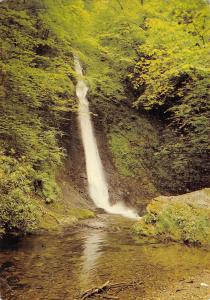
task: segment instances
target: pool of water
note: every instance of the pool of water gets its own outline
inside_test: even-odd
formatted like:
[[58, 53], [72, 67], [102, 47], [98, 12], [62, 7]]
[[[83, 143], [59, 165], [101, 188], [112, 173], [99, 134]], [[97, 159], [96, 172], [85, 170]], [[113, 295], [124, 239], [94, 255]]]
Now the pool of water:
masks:
[[159, 299], [156, 291], [164, 290], [175, 282], [183, 280], [190, 275], [210, 270], [210, 253], [206, 250], [175, 244], [167, 244], [149, 243], [144, 240], [138, 239], [129, 232], [132, 222], [121, 217], [102, 215], [96, 219], [87, 221], [75, 228], [65, 228], [62, 232], [53, 234], [46, 234], [38, 236], [30, 236], [15, 242], [10, 241], [1, 243], [0, 258], [0, 299], [5, 300], [71, 300], [78, 299], [82, 291], [101, 285], [107, 281], [114, 283], [124, 282], [129, 283], [136, 281], [133, 286], [114, 292], [121, 300], [144, 299]]

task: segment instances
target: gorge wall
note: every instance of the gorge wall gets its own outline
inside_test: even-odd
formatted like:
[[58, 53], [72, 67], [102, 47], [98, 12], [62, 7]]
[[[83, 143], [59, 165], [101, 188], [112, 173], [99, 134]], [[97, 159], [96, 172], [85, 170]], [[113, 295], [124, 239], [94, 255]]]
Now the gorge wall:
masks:
[[[121, 107], [110, 104], [110, 111], [106, 111], [103, 105], [94, 106], [92, 103], [91, 107], [93, 123], [100, 154], [104, 167], [109, 187], [110, 201], [113, 203], [123, 200], [127, 205], [137, 207], [141, 214], [144, 210], [146, 205], [150, 199], [159, 194], [158, 187], [155, 186], [155, 179], [152, 168], [152, 154], [151, 149], [155, 147], [159, 140], [158, 131], [152, 123], [145, 116], [141, 116], [129, 107], [122, 105]], [[88, 189], [87, 178], [85, 168], [85, 162], [84, 151], [82, 146], [80, 129], [78, 122], [77, 115], [73, 114], [69, 126], [65, 129], [70, 133], [65, 140], [67, 151], [67, 159], [65, 165], [65, 173], [68, 174], [70, 180], [74, 182], [80, 191], [88, 198], [87, 187]], [[120, 108], [120, 117], [115, 114]]]
[[7, 1], [0, 2], [0, 37], [2, 46], [0, 56], [0, 164], [0, 234], [13, 230], [31, 233], [36, 227], [43, 208], [49, 208], [63, 204], [57, 183], [64, 187], [66, 203], [76, 205], [76, 197], [70, 195], [77, 193], [80, 205], [92, 206], [86, 194], [86, 181], [84, 157], [76, 121], [77, 103], [75, 92], [76, 75], [74, 70], [73, 53], [77, 54], [84, 67], [85, 79], [89, 87], [90, 105], [100, 151], [109, 183], [113, 203], [119, 199], [123, 199], [131, 205], [136, 205], [141, 212], [144, 208], [144, 202], [159, 194], [180, 194], [209, 186], [210, 182], [209, 141], [209, 70], [206, 63], [208, 38], [207, 34], [209, 7], [206, 1], [177, 1], [172, 2], [155, 0], [139, 1], [85, 1], [81, 0], [60, 2], [52, 0], [16, 1]]

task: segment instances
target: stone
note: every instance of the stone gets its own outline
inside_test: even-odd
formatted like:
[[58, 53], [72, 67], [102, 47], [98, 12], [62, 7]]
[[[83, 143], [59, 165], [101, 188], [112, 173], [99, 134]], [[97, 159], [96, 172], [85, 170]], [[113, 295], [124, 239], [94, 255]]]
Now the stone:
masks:
[[177, 196], [160, 196], [152, 200], [147, 207], [147, 212], [139, 222], [134, 227], [134, 232], [142, 236], [155, 237], [162, 240], [171, 240], [190, 244], [210, 246], [210, 188], [206, 188], [201, 190]]

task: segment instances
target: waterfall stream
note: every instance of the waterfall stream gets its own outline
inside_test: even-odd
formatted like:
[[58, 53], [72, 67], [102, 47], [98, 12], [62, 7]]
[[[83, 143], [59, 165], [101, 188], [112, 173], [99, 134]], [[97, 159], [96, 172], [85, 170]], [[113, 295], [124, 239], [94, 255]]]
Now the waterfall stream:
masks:
[[85, 155], [89, 194], [91, 198], [94, 202], [97, 207], [102, 208], [109, 213], [113, 213], [123, 215], [127, 217], [134, 218], [138, 218], [138, 214], [134, 210], [127, 207], [121, 201], [111, 206], [109, 199], [108, 185], [105, 177], [104, 170], [97, 145], [89, 109], [89, 103], [87, 97], [88, 88], [83, 78], [83, 71], [79, 59], [75, 56], [75, 70], [78, 76], [78, 79], [76, 89], [76, 94], [79, 100], [79, 107], [78, 116], [81, 130], [81, 134]]

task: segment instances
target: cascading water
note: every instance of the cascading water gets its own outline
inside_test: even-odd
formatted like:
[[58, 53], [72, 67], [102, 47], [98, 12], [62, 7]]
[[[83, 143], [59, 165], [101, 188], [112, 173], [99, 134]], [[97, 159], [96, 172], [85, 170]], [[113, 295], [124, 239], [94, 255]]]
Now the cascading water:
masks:
[[109, 199], [108, 187], [105, 176], [103, 167], [99, 153], [97, 145], [91, 118], [89, 108], [89, 104], [88, 100], [86, 96], [87, 94], [88, 88], [83, 78], [83, 72], [82, 67], [77, 57], [75, 57], [75, 70], [78, 76], [78, 79], [76, 89], [76, 94], [79, 100], [79, 110], [78, 115], [81, 131], [82, 141], [84, 149], [86, 162], [86, 169], [88, 181], [89, 194], [91, 198], [94, 202], [97, 207], [102, 208], [109, 213], [113, 213], [123, 215], [127, 217], [134, 218], [138, 218], [138, 214], [133, 210], [126, 207], [121, 201], [113, 205], [110, 204]]

